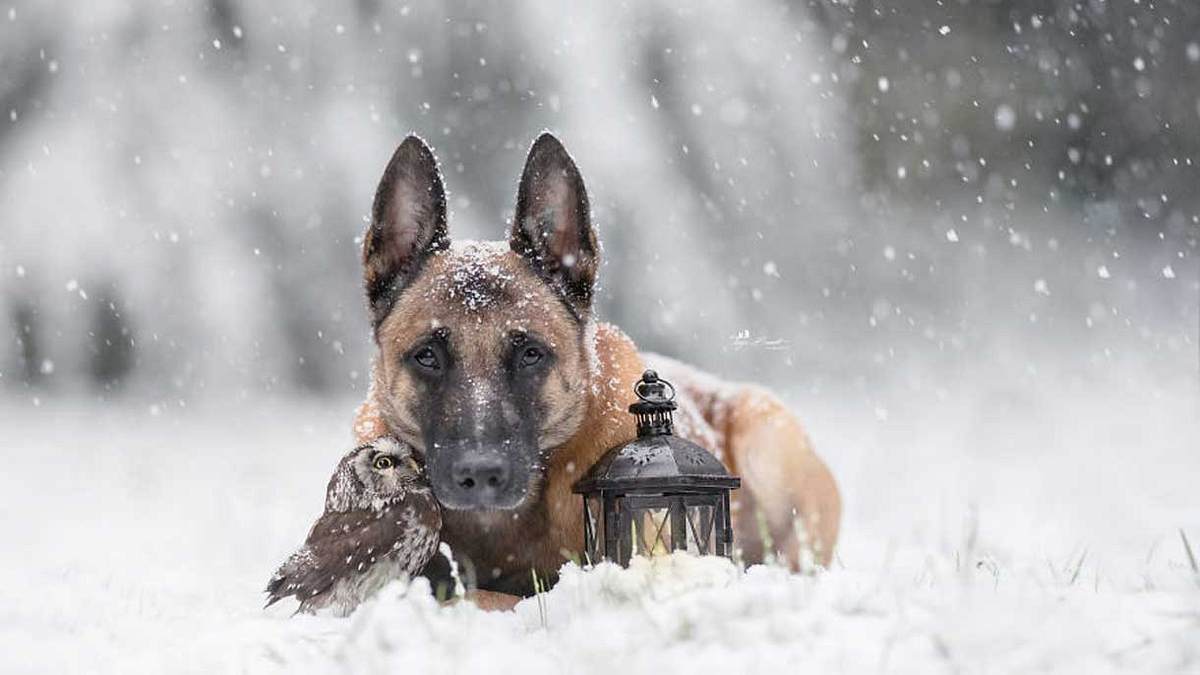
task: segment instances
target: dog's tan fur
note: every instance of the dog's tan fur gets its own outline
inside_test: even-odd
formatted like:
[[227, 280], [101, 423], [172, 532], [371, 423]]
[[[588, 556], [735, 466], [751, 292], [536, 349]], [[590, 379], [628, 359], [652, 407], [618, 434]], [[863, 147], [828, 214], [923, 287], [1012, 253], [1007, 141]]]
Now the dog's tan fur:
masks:
[[[460, 338], [465, 370], [479, 374], [475, 381], [486, 384], [485, 374], [497, 369], [503, 356], [499, 349], [509, 332], [517, 330], [538, 336], [554, 348], [559, 356], [553, 375], [541, 390], [541, 398], [552, 411], [551, 422], [542, 429], [541, 445], [550, 447], [565, 442], [578, 427], [585, 413], [574, 394], [587, 385], [587, 355], [570, 316], [549, 287], [536, 281], [521, 256], [491, 244], [474, 242], [452, 247], [431, 257], [422, 271], [405, 291], [405, 301], [398, 303], [378, 328], [379, 358], [374, 383], [384, 395], [377, 398], [385, 425], [423, 451], [424, 442], [411, 408], [421, 403], [409, 393], [413, 390], [412, 373], [399, 365], [412, 344], [435, 328], [448, 327]], [[489, 280], [481, 288], [480, 278]]]
[[[578, 314], [514, 246], [490, 244], [434, 245], [419, 268], [410, 268], [403, 291], [376, 323], [378, 350], [371, 391], [355, 417], [354, 431], [360, 444], [390, 433], [422, 450], [425, 442], [414, 413], [422, 403], [402, 356], [434, 329], [445, 327], [455, 336], [464, 371], [479, 374], [480, 397], [488, 397], [486, 374], [499, 368], [505, 336], [515, 330], [527, 332], [553, 348], [556, 361], [538, 392], [544, 420], [538, 432], [538, 447], [552, 448], [527, 496], [537, 507], [512, 511], [447, 512], [443, 539], [475, 563], [481, 589], [518, 588], [533, 570], [550, 575], [582, 548], [582, 501], [571, 486], [606, 450], [635, 436], [634, 419], [627, 411], [634, 384], [646, 367], [654, 368], [678, 387], [677, 433], [713, 450], [744, 483], [733, 495], [735, 545], [746, 562], [758, 562], [776, 551], [793, 567], [829, 564], [837, 538], [841, 504], [834, 478], [812, 448], [800, 424], [777, 398], [760, 387], [729, 384], [663, 357], [641, 354], [621, 329]], [[375, 244], [370, 233], [365, 243], [368, 288], [380, 268], [370, 253]], [[552, 238], [550, 245], [561, 249], [573, 243]]]

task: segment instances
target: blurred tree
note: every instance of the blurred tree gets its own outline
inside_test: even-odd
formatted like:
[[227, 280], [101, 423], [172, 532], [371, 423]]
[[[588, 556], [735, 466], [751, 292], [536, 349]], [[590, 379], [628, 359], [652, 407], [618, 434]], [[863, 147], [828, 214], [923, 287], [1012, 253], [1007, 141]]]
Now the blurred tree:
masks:
[[120, 296], [114, 284], [103, 284], [98, 287], [103, 289], [92, 304], [92, 328], [89, 333], [90, 375], [95, 385], [109, 391], [120, 387], [135, 365], [135, 342], [133, 334], [122, 311]]

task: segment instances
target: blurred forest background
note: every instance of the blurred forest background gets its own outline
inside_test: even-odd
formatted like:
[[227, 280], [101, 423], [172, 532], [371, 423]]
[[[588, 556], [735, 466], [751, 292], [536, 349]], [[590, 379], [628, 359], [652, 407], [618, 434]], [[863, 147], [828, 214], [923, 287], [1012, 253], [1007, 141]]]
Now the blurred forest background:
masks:
[[684, 357], [730, 377], [758, 379], [813, 394], [846, 387], [866, 392], [886, 381], [921, 390], [1002, 373], [1032, 385], [1048, 372], [1080, 380], [1127, 371], [1154, 377], [1196, 373], [1200, 349], [1200, 4], [1189, 0], [953, 0], [906, 3], [863, 0], [584, 3], [119, 1], [0, 2], [0, 392], [35, 401], [49, 396], [138, 397], [173, 407], [206, 394], [252, 398], [266, 392], [356, 396], [364, 387], [372, 347], [360, 287], [358, 244], [376, 182], [393, 148], [411, 130], [438, 151], [450, 194], [454, 238], [502, 238], [527, 146], [541, 129], [555, 130], [574, 154], [587, 180], [604, 249], [600, 315], [623, 325], [642, 346]]

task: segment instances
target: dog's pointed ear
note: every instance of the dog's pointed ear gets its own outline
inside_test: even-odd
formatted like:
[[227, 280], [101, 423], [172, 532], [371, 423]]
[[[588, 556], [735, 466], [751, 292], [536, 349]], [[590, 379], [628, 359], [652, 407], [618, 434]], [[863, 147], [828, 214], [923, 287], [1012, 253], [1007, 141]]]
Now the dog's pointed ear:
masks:
[[447, 229], [445, 192], [435, 156], [429, 147], [417, 136], [411, 134], [399, 145], [385, 169], [375, 196], [371, 222], [363, 242], [364, 282], [374, 325], [378, 326], [389, 311], [400, 291], [409, 284], [429, 256], [449, 245]]
[[559, 140], [549, 133], [542, 133], [534, 143], [528, 155], [519, 187], [516, 210], [510, 235], [510, 248], [526, 258], [541, 277], [562, 293], [579, 315], [586, 315], [590, 308], [599, 262], [597, 239], [591, 222], [589, 203], [583, 180], [574, 162]]

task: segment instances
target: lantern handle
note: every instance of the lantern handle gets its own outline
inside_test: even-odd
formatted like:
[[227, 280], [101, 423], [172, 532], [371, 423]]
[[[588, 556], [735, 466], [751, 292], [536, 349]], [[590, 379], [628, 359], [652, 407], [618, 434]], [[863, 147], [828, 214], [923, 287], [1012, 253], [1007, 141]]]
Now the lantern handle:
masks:
[[656, 371], [647, 369], [643, 374], [642, 378], [635, 384], [634, 391], [639, 400], [649, 403], [656, 403], [648, 398], [643, 392], [646, 387], [653, 384], [659, 384], [664, 385], [670, 389], [670, 396], [665, 400], [673, 401], [676, 395], [676, 391], [673, 385], [669, 381], [659, 378]]

